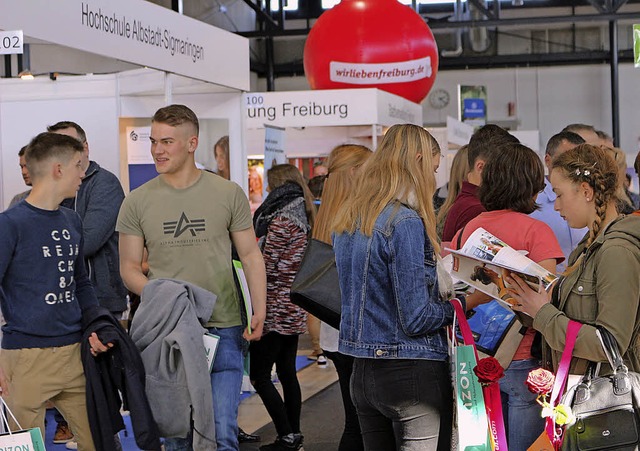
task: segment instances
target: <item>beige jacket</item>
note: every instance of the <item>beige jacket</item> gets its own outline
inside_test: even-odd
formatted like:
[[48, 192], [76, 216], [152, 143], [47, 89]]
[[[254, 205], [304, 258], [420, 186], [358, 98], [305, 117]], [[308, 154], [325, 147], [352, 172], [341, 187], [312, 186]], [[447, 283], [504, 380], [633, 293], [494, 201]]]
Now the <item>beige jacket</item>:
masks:
[[[569, 318], [584, 324], [579, 333], [575, 346], [570, 370], [570, 374], [584, 374], [589, 361], [606, 362], [606, 357], [596, 333], [595, 325], [603, 326], [615, 337], [624, 359], [630, 370], [640, 372], [640, 216], [630, 215], [613, 221], [589, 248], [585, 249], [585, 238], [568, 259], [571, 265], [585, 251], [585, 256], [580, 266], [560, 281], [552, 303], [542, 307], [534, 318], [533, 327], [542, 333], [545, 343], [543, 347], [543, 364], [548, 368], [557, 369], [565, 342], [565, 336]], [[610, 372], [609, 366], [604, 364], [601, 373]]]

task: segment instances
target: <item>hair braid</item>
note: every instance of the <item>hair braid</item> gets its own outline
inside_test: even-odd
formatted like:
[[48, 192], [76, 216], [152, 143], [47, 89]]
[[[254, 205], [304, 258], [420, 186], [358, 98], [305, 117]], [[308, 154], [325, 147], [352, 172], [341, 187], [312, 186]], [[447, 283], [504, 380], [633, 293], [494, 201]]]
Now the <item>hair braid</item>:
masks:
[[602, 225], [605, 219], [608, 203], [612, 196], [606, 196], [606, 184], [603, 175], [599, 172], [595, 172], [593, 175], [594, 201], [596, 212], [596, 217], [590, 229], [590, 234], [587, 243], [587, 247], [591, 245], [601, 231]]

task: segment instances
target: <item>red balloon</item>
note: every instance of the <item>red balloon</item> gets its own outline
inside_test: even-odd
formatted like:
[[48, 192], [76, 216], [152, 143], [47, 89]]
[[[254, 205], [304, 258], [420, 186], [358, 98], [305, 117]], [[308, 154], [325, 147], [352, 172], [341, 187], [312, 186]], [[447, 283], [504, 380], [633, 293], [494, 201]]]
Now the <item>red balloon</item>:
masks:
[[310, 31], [304, 48], [304, 70], [312, 89], [377, 88], [396, 94], [419, 104], [428, 94], [435, 80], [438, 66], [438, 50], [433, 34], [423, 19], [413, 9], [394, 0], [342, 0], [339, 4], [321, 15]]

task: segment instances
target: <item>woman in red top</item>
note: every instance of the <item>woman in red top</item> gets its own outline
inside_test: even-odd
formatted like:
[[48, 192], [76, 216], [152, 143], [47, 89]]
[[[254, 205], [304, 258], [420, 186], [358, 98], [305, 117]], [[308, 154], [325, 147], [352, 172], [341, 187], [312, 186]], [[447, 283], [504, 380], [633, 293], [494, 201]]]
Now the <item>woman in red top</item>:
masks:
[[[537, 208], [535, 201], [537, 195], [544, 187], [544, 169], [541, 161], [534, 151], [521, 144], [511, 143], [500, 146], [495, 158], [490, 159], [484, 167], [478, 195], [486, 211], [472, 220], [461, 230], [457, 232], [452, 241], [454, 246], [459, 242], [464, 243], [477, 228], [483, 228], [516, 250], [526, 251], [528, 257], [552, 273], [556, 273], [556, 264], [564, 260], [563, 253], [551, 228], [545, 223], [527, 216]], [[544, 429], [544, 423], [534, 394], [530, 393], [524, 383], [530, 370], [540, 367], [540, 361], [530, 354], [535, 332], [532, 328], [528, 328], [500, 384], [509, 451], [526, 451]], [[529, 324], [532, 318], [521, 316], [520, 320]], [[468, 297], [468, 305], [472, 303], [475, 294]], [[462, 233], [461, 240], [457, 238]]]

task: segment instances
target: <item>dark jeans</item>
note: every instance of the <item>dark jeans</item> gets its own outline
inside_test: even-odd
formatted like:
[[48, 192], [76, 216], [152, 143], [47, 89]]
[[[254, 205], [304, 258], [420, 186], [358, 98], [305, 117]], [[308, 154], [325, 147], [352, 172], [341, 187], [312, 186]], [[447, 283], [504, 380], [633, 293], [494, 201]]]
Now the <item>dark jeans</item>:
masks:
[[365, 450], [370, 451], [388, 451], [392, 450], [405, 451], [450, 451], [452, 426], [453, 406], [452, 388], [447, 361], [385, 359], [365, 359], [355, 358], [351, 383], [351, 395], [359, 417]]
[[350, 356], [336, 352], [332, 352], [324, 351], [324, 354], [333, 362], [337, 372], [340, 386], [345, 415], [345, 424], [343, 433], [339, 444], [338, 451], [363, 451], [364, 447], [357, 413], [350, 394], [350, 383], [352, 372], [354, 358]]
[[[250, 346], [250, 378], [252, 383], [274, 423], [278, 436], [282, 436], [292, 433], [300, 433], [301, 392], [296, 373], [296, 360], [299, 335], [283, 335], [276, 332], [269, 332], [258, 341], [252, 342]], [[281, 397], [271, 380], [271, 371], [275, 362], [276, 371], [283, 390], [284, 401]]]

